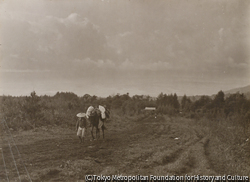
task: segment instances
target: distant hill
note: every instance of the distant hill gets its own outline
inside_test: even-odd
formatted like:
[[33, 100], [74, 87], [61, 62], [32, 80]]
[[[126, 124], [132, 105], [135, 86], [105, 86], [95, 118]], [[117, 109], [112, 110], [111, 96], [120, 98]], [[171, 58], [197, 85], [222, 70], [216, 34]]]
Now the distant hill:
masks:
[[247, 86], [238, 88], [237, 88], [226, 91], [223, 91], [227, 97], [227, 95], [238, 93], [236, 92], [242, 93], [248, 98], [246, 99], [250, 99], [250, 85]]
[[[226, 97], [227, 97], [231, 94], [233, 94], [238, 93], [236, 92], [242, 93], [247, 97], [245, 98], [250, 99], [250, 85], [247, 86], [238, 88], [231, 89], [226, 91], [223, 91]], [[197, 95], [193, 96], [186, 96], [193, 102], [200, 99], [203, 96], [201, 95]], [[180, 101], [181, 103], [181, 101], [183, 97], [184, 96], [178, 96], [179, 103]], [[214, 99], [214, 98], [216, 94], [215, 94], [208, 96], [212, 99]], [[219, 90], [218, 91], [219, 93]]]
[[243, 94], [250, 92], [250, 85], [247, 86], [238, 88], [237, 88], [226, 91], [222, 91], [226, 94], [233, 94], [238, 92], [241, 93], [245, 93]]

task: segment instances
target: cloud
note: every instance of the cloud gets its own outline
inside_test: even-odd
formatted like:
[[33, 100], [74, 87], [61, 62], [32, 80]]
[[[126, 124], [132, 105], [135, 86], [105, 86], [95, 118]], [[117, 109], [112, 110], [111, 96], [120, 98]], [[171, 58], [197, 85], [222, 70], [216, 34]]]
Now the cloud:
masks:
[[228, 64], [227, 65], [231, 68], [242, 69], [240, 70], [245, 69], [249, 69], [250, 67], [249, 61], [248, 63], [242, 62], [237, 62], [239, 63], [235, 62], [235, 60], [231, 57], [229, 57], [228, 60]]
[[[4, 24], [3, 39], [2, 45], [4, 62], [3, 65], [13, 69], [13, 66], [30, 69], [40, 67], [44, 68], [49, 67], [57, 70], [58, 64], [62, 64], [69, 65], [71, 60], [90, 58], [94, 60], [110, 59], [111, 48], [108, 48], [105, 36], [100, 30], [98, 26], [90, 22], [88, 18], [80, 16], [76, 13], [72, 13], [64, 18], [60, 18], [53, 16], [46, 16], [36, 21], [29, 20], [25, 21], [17, 19], [5, 19], [9, 22]], [[17, 59], [12, 55], [18, 55], [18, 59]]]
[[127, 59], [125, 60], [127, 61], [122, 62], [120, 66], [119, 67], [124, 70], [141, 70], [158, 71], [164, 71], [169, 70], [173, 68], [171, 64], [168, 62], [159, 61], [147, 62], [134, 62]]
[[120, 33], [119, 32], [119, 36], [124, 37], [125, 37], [132, 34], [134, 32], [126, 31], [128, 32]]
[[37, 70], [31, 69], [33, 70], [29, 69], [23, 69], [25, 70], [19, 69], [1, 69], [0, 72], [7, 73], [37, 73], [41, 72], [40, 73], [45, 72], [49, 72], [52, 70]]
[[[206, 84], [213, 80], [218, 80], [217, 86], [226, 81], [235, 83], [234, 78], [238, 79], [238, 83], [242, 83], [250, 67], [249, 60], [249, 32], [245, 26], [249, 25], [246, 10], [250, 5], [248, 1], [241, 2], [235, 1], [196, 1], [192, 2], [166, 1], [162, 0], [155, 2], [149, 0], [127, 1], [105, 3], [91, 0], [73, 2], [65, 1], [25, 1], [25, 3], [19, 4], [12, 0], [4, 1], [6, 6], [2, 6], [1, 20], [2, 26], [1, 30], [2, 56], [1, 65], [3, 69], [2, 73], [6, 80], [12, 75], [13, 84], [18, 79], [27, 80], [32, 79], [54, 81], [62, 82], [66, 80], [71, 83], [70, 88], [76, 84], [75, 80], [79, 81], [80, 87], [83, 82], [92, 85], [92, 80], [99, 86], [104, 81], [111, 85], [115, 85], [113, 90], [120, 90], [123, 84], [137, 91], [143, 90], [148, 83], [154, 86], [154, 93], [161, 89], [166, 89], [178, 90], [176, 83], [192, 86], [191, 90], [196, 90], [194, 81], [200, 84], [205, 78]], [[179, 89], [185, 90], [184, 86]], [[63, 86], [58, 88], [64, 90]], [[51, 83], [48, 87], [53, 86]]]
[[223, 30], [225, 29], [222, 28], [218, 31], [219, 35], [220, 39], [221, 39], [223, 35]]
[[103, 69], [116, 68], [116, 64], [112, 61], [107, 59], [108, 60], [99, 59], [95, 61], [90, 59], [91, 58], [87, 58], [85, 59], [81, 59], [83, 60], [77, 59], [73, 62], [75, 63], [77, 67], [82, 66], [83, 70], [84, 69], [87, 67], [92, 67], [100, 69]]
[[78, 14], [77, 13], [74, 13], [70, 14], [67, 18], [67, 20], [74, 22], [77, 22], [78, 16]]
[[42, 20], [49, 23], [53, 22], [51, 23], [53, 23], [57, 22], [66, 26], [72, 26], [72, 24], [75, 24], [79, 26], [85, 27], [89, 23], [93, 25], [89, 20], [87, 17], [80, 17], [77, 13], [73, 13], [69, 15], [65, 18], [60, 18], [52, 16], [46, 16], [46, 19]]

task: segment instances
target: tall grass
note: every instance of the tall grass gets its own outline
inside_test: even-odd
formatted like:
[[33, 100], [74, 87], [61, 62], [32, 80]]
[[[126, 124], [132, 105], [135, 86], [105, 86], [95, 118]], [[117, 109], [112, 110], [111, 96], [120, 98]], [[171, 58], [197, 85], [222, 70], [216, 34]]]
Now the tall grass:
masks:
[[199, 119], [197, 122], [204, 126], [209, 128], [209, 139], [205, 146], [206, 155], [208, 156], [210, 164], [214, 169], [222, 175], [226, 174], [230, 174], [230, 175], [234, 174], [243, 175], [250, 174], [250, 166], [249, 168], [250, 160], [250, 143], [249, 141], [250, 137], [250, 133], [249, 126], [247, 127], [239, 124], [239, 118], [229, 119], [222, 118], [214, 120], [210, 120], [206, 118]]

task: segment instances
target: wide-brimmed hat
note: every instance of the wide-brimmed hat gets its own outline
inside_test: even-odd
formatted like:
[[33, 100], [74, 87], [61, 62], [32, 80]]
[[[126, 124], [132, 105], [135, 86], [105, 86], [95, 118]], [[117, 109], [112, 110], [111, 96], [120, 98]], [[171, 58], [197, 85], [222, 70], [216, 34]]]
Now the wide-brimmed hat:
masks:
[[80, 117], [85, 117], [87, 115], [84, 113], [79, 113], [75, 116]]

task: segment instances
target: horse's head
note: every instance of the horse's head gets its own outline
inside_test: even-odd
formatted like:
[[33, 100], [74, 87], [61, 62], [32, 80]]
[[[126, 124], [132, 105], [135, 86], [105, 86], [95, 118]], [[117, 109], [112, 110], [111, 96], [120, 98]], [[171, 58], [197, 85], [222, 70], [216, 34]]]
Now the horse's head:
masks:
[[100, 110], [96, 108], [92, 110], [90, 114], [90, 116], [99, 116], [101, 112], [100, 111]]

